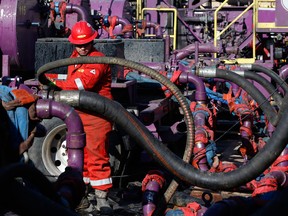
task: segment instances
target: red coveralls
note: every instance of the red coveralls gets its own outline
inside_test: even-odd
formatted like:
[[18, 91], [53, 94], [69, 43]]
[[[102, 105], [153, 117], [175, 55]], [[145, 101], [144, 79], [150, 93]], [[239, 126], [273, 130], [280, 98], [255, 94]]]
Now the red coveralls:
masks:
[[[83, 179], [86, 184], [90, 183], [90, 184], [94, 189], [103, 190], [107, 190], [112, 187], [111, 169], [109, 161], [108, 142], [108, 135], [112, 128], [112, 123], [102, 117], [88, 114], [78, 111], [83, 124], [86, 135], [86, 145], [84, 149], [84, 164]], [[68, 66], [67, 80], [63, 81], [58, 80], [54, 83], [63, 90], [82, 90], [94, 92], [107, 98], [112, 99], [111, 90], [111, 71], [109, 65], [103, 64], [83, 64], [79, 65], [72, 65]], [[105, 55], [94, 48], [92, 50], [87, 56], [103, 56]], [[79, 55], [75, 49], [70, 57], [74, 58]]]

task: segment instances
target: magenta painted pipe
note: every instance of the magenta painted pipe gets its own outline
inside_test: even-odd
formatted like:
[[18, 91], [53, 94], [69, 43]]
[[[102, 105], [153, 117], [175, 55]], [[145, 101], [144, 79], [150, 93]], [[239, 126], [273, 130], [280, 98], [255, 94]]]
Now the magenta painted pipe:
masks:
[[[121, 24], [122, 26], [122, 30], [124, 27], [124, 26], [128, 25], [132, 25], [127, 19], [119, 17], [117, 17], [117, 24]], [[133, 36], [133, 30], [129, 31], [124, 33], [124, 38], [132, 38]]]
[[195, 99], [197, 102], [201, 102], [201, 101], [205, 102], [207, 99], [206, 95], [205, 86], [203, 80], [197, 76], [191, 73], [187, 72], [182, 72], [179, 78], [179, 82], [183, 83], [187, 83], [188, 82], [194, 84], [195, 88], [196, 88]]
[[36, 113], [39, 118], [45, 119], [49, 119], [53, 117], [57, 117], [64, 121], [67, 127], [66, 139], [66, 143], [68, 152], [68, 166], [75, 168], [82, 173], [83, 169], [83, 162], [84, 158], [83, 149], [85, 145], [86, 136], [85, 135], [82, 122], [77, 112], [73, 108], [68, 105], [50, 100], [45, 99], [39, 99], [36, 104]]
[[143, 216], [151, 216], [156, 208], [156, 206], [158, 199], [158, 194], [160, 190], [165, 182], [164, 176], [163, 175], [160, 171], [154, 170], [148, 173], [145, 177], [142, 182], [142, 189], [143, 193], [142, 206]]
[[72, 13], [77, 13], [79, 15], [79, 19], [82, 20], [88, 21], [89, 14], [87, 13], [86, 9], [78, 5], [71, 4], [67, 4], [66, 6], [66, 10], [65, 11], [67, 14]]
[[[142, 208], [143, 214], [145, 216], [151, 216], [154, 211], [156, 208], [156, 203], [152, 202], [151, 203], [151, 199], [146, 205], [143, 205], [143, 210]], [[160, 189], [160, 185], [155, 181], [150, 181], [146, 186], [146, 191], [150, 191], [150, 193], [153, 192], [151, 193], [155, 192], [158, 193]], [[148, 195], [148, 197], [150, 196], [151, 198], [151, 195]]]
[[195, 137], [196, 135], [195, 145], [193, 149], [194, 159], [193, 157], [193, 162], [192, 162], [194, 166], [198, 166], [200, 170], [207, 171], [209, 170], [209, 167], [206, 155], [206, 147], [207, 143], [203, 143], [201, 140], [197, 140], [197, 136], [200, 135], [206, 137], [208, 133], [204, 127], [202, 127], [206, 125], [206, 122], [207, 116], [205, 111], [200, 110], [193, 113], [194, 118], [195, 130]]

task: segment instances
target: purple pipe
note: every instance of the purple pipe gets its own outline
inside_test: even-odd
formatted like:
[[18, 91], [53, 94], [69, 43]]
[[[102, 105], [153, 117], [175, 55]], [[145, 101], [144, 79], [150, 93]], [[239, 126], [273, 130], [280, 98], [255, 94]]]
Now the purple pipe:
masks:
[[82, 20], [88, 21], [88, 18], [89, 16], [86, 10], [86, 9], [81, 6], [72, 4], [67, 4], [66, 7], [66, 13], [77, 13], [79, 15], [79, 19]]
[[[122, 25], [122, 29], [125, 27], [123, 26], [131, 25], [131, 24], [127, 19], [119, 17], [117, 17], [117, 23]], [[133, 36], [133, 30], [132, 30], [128, 32], [125, 32], [124, 37], [125, 38], [132, 38]]]
[[156, 38], [163, 38], [163, 35], [162, 30], [159, 24], [158, 24], [151, 22], [147, 22], [146, 24], [147, 28], [151, 27], [153, 28], [155, 32]]
[[159, 192], [165, 182], [164, 176], [162, 172], [155, 170], [151, 170], [145, 177], [142, 182], [142, 186], [143, 196], [142, 202], [143, 206], [142, 207], [143, 215], [146, 216], [151, 216], [156, 208], [157, 199], [158, 195]]
[[277, 127], [275, 127], [269, 122], [267, 127], [267, 131], [270, 138], [271, 137], [276, 128]]
[[[171, 54], [175, 54], [176, 61], [177, 60], [181, 60], [193, 53], [194, 53], [196, 49], [196, 45], [195, 44], [191, 44], [182, 49], [176, 50]], [[197, 45], [198, 51], [198, 53], [220, 53], [222, 50], [220, 45], [219, 44], [216, 48], [213, 43], [204, 43], [206, 44], [201, 44]], [[236, 47], [227, 47], [226, 46], [225, 51], [227, 54], [234, 54], [238, 52], [238, 48]]]
[[82, 173], [83, 167], [83, 163], [84, 157], [83, 150], [85, 143], [86, 138], [83, 127], [82, 122], [77, 112], [71, 107], [65, 104], [56, 102], [52, 100], [43, 99], [39, 99], [36, 104], [36, 113], [38, 117], [44, 119], [48, 119], [53, 117], [57, 117], [64, 121], [67, 127], [66, 140], [67, 147], [68, 151], [68, 166], [76, 169]]
[[195, 98], [196, 101], [199, 102], [205, 102], [207, 98], [206, 95], [205, 86], [203, 80], [197, 76], [191, 73], [187, 72], [182, 72], [179, 78], [179, 82], [183, 83], [187, 83], [188, 82], [194, 84], [196, 89]]
[[165, 71], [165, 63], [159, 62], [141, 62], [139, 63], [143, 64], [148, 67], [158, 71]]
[[[206, 129], [202, 127], [205, 126], [206, 122], [206, 117], [205, 111], [195, 111], [193, 117], [194, 115], [195, 133], [196, 138], [195, 142], [195, 146], [193, 150], [194, 157], [193, 160], [193, 162], [196, 157], [195, 164], [197, 161], [197, 164], [200, 170], [206, 171], [210, 169], [209, 168], [206, 156], [201, 150], [206, 148], [206, 143], [204, 143], [201, 141], [197, 140], [197, 135], [206, 136], [207, 136], [208, 132], [206, 132]], [[205, 149], [205, 153], [206, 153], [206, 151]]]
[[165, 49], [164, 62], [167, 62], [169, 60], [170, 54], [171, 39], [170, 35], [166, 35], [165, 38]]
[[[153, 215], [151, 213], [152, 211], [153, 213], [156, 208], [156, 204], [151, 202], [147, 203], [149, 204], [143, 205], [142, 212], [143, 210], [143, 215], [145, 216], [149, 216]], [[158, 182], [152, 180], [152, 181], [149, 182], [146, 186], [146, 190], [147, 190], [151, 191], [156, 192], [158, 193], [161, 188], [159, 184], [158, 183]]]
[[[252, 119], [248, 117], [248, 119], [245, 114], [242, 116], [246, 117], [245, 119], [247, 120], [243, 121], [243, 127], [248, 128], [250, 128], [252, 131], [251, 127], [252, 129]], [[251, 135], [248, 134], [245, 130], [241, 130], [240, 132], [243, 139], [244, 138], [249, 140]]]

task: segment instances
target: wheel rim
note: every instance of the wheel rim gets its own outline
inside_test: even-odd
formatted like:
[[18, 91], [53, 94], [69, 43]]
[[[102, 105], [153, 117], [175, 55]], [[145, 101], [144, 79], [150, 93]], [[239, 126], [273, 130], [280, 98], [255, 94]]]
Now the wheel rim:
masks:
[[47, 170], [51, 176], [57, 177], [63, 172], [64, 172], [66, 165], [67, 167], [67, 162], [68, 158], [66, 144], [66, 126], [67, 125], [63, 124], [52, 129], [47, 135], [43, 143], [42, 153], [42, 157], [44, 165]]

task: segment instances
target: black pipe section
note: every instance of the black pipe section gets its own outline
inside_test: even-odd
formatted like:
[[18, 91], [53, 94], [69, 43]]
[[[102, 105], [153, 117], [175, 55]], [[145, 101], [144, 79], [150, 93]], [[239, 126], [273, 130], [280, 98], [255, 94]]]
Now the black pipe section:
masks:
[[240, 87], [244, 90], [257, 102], [259, 106], [263, 111], [270, 123], [274, 126], [276, 126], [278, 122], [276, 110], [271, 105], [260, 91], [250, 82], [244, 78], [237, 74], [233, 72], [228, 70], [224, 70], [216, 68], [210, 69], [212, 68], [205, 68], [201, 69], [197, 72], [199, 76], [200, 76], [208, 78], [208, 77], [213, 78], [222, 78], [226, 80], [228, 80], [234, 83]]
[[[253, 3], [253, 0], [229, 0], [228, 3], [229, 5], [238, 6], [251, 5], [249, 4]], [[219, 2], [224, 2], [224, 0], [215, 0]]]
[[284, 93], [285, 95], [288, 91], [288, 84], [274, 71], [261, 65], [256, 64], [252, 64], [250, 65], [242, 65], [241, 68], [246, 69], [257, 72], [258, 73], [263, 73], [267, 75], [273, 79], [284, 91]]
[[[275, 81], [275, 83], [279, 85], [283, 91], [284, 97], [282, 101], [284, 102], [288, 100], [288, 93], [287, 95], [288, 89], [288, 84], [274, 71], [261, 65], [255, 64], [248, 64], [246, 65], [241, 65], [241, 68], [257, 72], [258, 73], [263, 73], [269, 76], [271, 79]], [[277, 121], [279, 121], [279, 120], [283, 114], [284, 111], [282, 106], [278, 112], [278, 116]]]
[[[50, 82], [45, 76], [45, 72], [55, 68], [71, 65], [78, 64], [100, 63], [107, 64], [114, 64], [118, 65], [123, 66], [137, 70], [149, 76], [163, 84], [174, 95], [182, 109], [187, 129], [187, 134], [186, 145], [183, 156], [183, 161], [189, 162], [191, 158], [193, 146], [195, 141], [194, 139], [195, 131], [193, 117], [191, 113], [190, 108], [186, 100], [186, 99], [176, 85], [175, 85], [167, 78], [156, 71], [144, 65], [128, 60], [119, 58], [107, 57], [81, 57], [77, 58], [68, 58], [48, 63], [39, 68], [37, 72], [37, 76], [39, 80], [39, 82], [45, 85], [49, 84]], [[167, 202], [177, 190], [178, 184], [173, 179], [165, 194]]]
[[255, 81], [265, 88], [270, 95], [271, 96], [272, 96], [276, 103], [278, 107], [280, 107], [282, 103], [282, 99], [283, 99], [281, 96], [272, 84], [266, 79], [262, 76], [257, 73], [250, 71], [244, 71], [244, 78], [253, 80]]
[[[254, 179], [262, 173], [272, 164], [285, 148], [288, 141], [288, 136], [286, 128], [288, 121], [288, 114], [287, 103], [286, 106], [285, 113], [281, 119], [274, 133], [265, 146], [246, 164], [233, 171], [225, 173], [213, 173], [196, 170], [190, 163], [186, 163], [173, 153], [164, 145], [150, 133], [150, 131], [134, 116], [127, 111], [121, 104], [103, 97], [95, 93], [80, 91], [62, 91], [55, 93], [55, 100], [70, 104], [74, 104], [76, 108], [103, 115], [121, 127], [160, 164], [176, 177], [192, 185], [215, 190], [225, 190], [241, 186]], [[72, 100], [67, 98], [67, 95], [73, 95]]]

